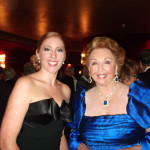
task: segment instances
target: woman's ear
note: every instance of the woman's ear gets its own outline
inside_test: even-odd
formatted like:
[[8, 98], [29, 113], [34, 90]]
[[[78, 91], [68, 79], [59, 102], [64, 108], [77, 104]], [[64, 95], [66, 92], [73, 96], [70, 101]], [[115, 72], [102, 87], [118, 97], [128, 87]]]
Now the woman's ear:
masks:
[[116, 65], [115, 72], [115, 73], [118, 72], [118, 65]]
[[38, 59], [40, 59], [39, 56], [38, 49], [36, 49], [36, 55]]

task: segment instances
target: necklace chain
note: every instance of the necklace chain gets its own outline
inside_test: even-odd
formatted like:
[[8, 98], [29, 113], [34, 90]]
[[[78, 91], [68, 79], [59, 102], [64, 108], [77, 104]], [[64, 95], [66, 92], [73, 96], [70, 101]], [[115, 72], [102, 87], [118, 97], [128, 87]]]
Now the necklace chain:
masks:
[[108, 106], [109, 104], [108, 98], [113, 95], [116, 91], [118, 87], [118, 83], [117, 82], [116, 86], [112, 92], [105, 96], [96, 88], [96, 90], [99, 96], [103, 97], [104, 99], [103, 104], [104, 106]]

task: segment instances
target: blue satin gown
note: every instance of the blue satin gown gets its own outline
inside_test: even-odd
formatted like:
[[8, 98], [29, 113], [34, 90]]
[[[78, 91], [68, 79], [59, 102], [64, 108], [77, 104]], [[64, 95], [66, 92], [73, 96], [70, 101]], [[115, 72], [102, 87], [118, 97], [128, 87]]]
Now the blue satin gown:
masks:
[[131, 85], [128, 96], [129, 100], [127, 107], [127, 114], [112, 115], [104, 116], [85, 116], [84, 113], [86, 108], [84, 96], [85, 96], [85, 90], [81, 88], [76, 94], [73, 101], [74, 121], [68, 125], [74, 130], [70, 133], [69, 145], [69, 150], [77, 150], [80, 143], [84, 143], [92, 150], [114, 150], [121, 149], [134, 146], [140, 144], [141, 144], [142, 150], [150, 150], [150, 133], [146, 133], [145, 130], [150, 127], [150, 89], [146, 87], [141, 81], [136, 81]]

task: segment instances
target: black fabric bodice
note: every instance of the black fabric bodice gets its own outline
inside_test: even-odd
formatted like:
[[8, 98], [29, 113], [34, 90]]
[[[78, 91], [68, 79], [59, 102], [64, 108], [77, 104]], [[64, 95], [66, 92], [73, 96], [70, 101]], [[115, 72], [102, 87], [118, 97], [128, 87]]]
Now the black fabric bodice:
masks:
[[51, 150], [49, 149], [55, 150], [59, 150], [61, 135], [62, 137], [62, 131], [64, 127], [64, 122], [71, 122], [72, 118], [70, 110], [68, 104], [63, 99], [61, 106], [59, 107], [57, 103], [51, 98], [49, 99], [41, 100], [30, 104], [23, 123], [22, 128], [19, 134], [17, 139], [17, 143], [20, 149], [23, 150]]

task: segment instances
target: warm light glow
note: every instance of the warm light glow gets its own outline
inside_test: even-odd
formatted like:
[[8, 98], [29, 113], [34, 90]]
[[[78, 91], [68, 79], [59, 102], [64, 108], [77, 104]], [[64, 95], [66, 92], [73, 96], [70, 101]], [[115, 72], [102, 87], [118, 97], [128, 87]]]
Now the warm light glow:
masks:
[[85, 57], [85, 53], [81, 53], [81, 57]]
[[2, 62], [6, 61], [5, 60], [6, 55], [5, 54], [1, 54], [3, 55], [0, 55], [0, 61]]
[[[81, 6], [82, 6], [80, 10], [78, 11], [80, 11], [80, 15], [79, 19], [80, 21], [80, 25], [81, 29], [80, 29], [83, 33], [87, 33], [88, 32], [90, 20], [91, 16], [90, 17], [91, 12], [89, 10], [91, 9], [88, 8], [90, 5], [90, 1], [84, 0], [80, 1], [79, 2]], [[88, 3], [89, 3], [89, 4], [85, 4]]]
[[81, 64], [84, 65], [84, 61], [82, 57], [81, 60]]
[[1, 4], [3, 5], [0, 5], [1, 14], [0, 25], [1, 28], [5, 29], [7, 23], [7, 27], [9, 25], [7, 20], [6, 20], [8, 12], [7, 14], [7, 10], [5, 6], [4, 8], [5, 5]]
[[0, 66], [3, 68], [5, 68], [5, 64], [1, 64]]
[[6, 55], [5, 54], [1, 54], [0, 57], [0, 66], [3, 68], [5, 68], [5, 59]]
[[36, 15], [37, 32], [39, 36], [39, 37], [45, 33], [47, 32], [48, 26], [48, 22], [47, 24], [48, 20], [47, 22], [48, 18], [46, 17], [42, 17], [45, 16], [46, 16], [48, 7], [47, 8], [48, 4], [47, 5], [46, 1], [37, 1], [36, 4], [37, 5], [36, 9], [37, 7], [36, 11], [35, 15]]
[[82, 52], [81, 55], [81, 64], [84, 65], [85, 61], [85, 52]]
[[82, 71], [80, 69], [78, 73], [81, 74], [82, 74]]
[[68, 64], [67, 67], [71, 67], [71, 64]]

